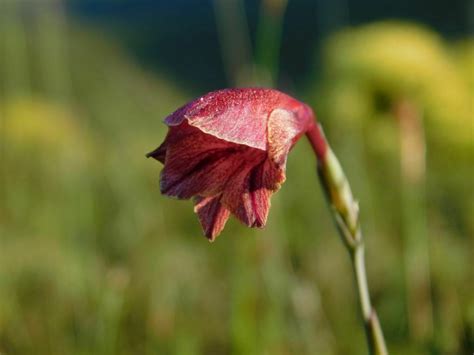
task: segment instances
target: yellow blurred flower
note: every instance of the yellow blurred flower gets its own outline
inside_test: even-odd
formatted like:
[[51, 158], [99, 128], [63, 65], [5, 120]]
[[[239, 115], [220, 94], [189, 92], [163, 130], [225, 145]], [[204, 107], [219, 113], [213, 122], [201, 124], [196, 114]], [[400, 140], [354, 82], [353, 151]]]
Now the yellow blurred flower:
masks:
[[4, 119], [2, 125], [2, 135], [8, 148], [8, 154], [20, 157], [24, 154], [33, 154], [32, 158], [38, 159], [47, 158], [51, 162], [57, 160], [68, 160], [72, 165], [86, 162], [89, 156], [91, 139], [85, 134], [85, 130], [78, 118], [66, 107], [37, 98], [25, 97], [5, 101], [3, 107]]
[[[327, 42], [325, 52], [326, 81], [333, 83], [350, 83], [354, 90], [369, 96], [373, 102], [374, 112], [377, 116], [377, 101], [382, 97], [386, 102], [388, 111], [400, 100], [409, 100], [423, 111], [429, 133], [432, 128], [436, 140], [456, 142], [472, 142], [472, 130], [466, 128], [472, 126], [472, 104], [468, 84], [440, 37], [428, 29], [416, 24], [386, 21], [348, 29], [334, 35]], [[366, 119], [371, 116], [361, 112], [357, 119]], [[340, 103], [333, 110], [339, 111]], [[464, 59], [467, 63], [470, 59]]]
[[452, 50], [454, 58], [463, 77], [468, 82], [470, 89], [471, 95], [474, 95], [474, 38], [468, 38], [460, 41], [454, 44]]

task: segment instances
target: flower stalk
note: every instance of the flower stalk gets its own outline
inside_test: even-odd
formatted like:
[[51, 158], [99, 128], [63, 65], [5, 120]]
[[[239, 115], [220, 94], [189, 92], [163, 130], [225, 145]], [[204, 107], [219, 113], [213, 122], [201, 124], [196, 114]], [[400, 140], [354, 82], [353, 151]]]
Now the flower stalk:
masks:
[[371, 303], [365, 267], [364, 244], [360, 224], [358, 203], [354, 198], [348, 181], [337, 158], [329, 146], [320, 125], [316, 125], [306, 134], [318, 158], [318, 174], [340, 236], [350, 255], [352, 265], [358, 290], [360, 306], [370, 355], [384, 355], [388, 354], [382, 330], [376, 312]]
[[363, 240], [359, 220], [359, 209], [341, 166], [328, 144], [312, 110], [309, 106], [277, 90], [262, 88], [240, 88], [219, 90], [209, 93], [186, 104], [167, 117], [164, 122], [170, 127], [163, 144], [146, 155], [165, 164], [160, 177], [160, 189], [163, 194], [182, 199], [195, 199], [195, 209], [207, 238], [212, 242], [220, 234], [231, 214], [250, 227], [264, 227], [270, 207], [270, 196], [279, 190], [285, 179], [286, 164], [288, 153], [301, 136], [306, 134], [318, 159], [318, 173], [339, 232], [350, 254], [359, 293], [359, 297], [370, 353], [376, 355], [386, 355], [387, 351], [381, 328], [376, 313], [371, 304], [365, 268]]

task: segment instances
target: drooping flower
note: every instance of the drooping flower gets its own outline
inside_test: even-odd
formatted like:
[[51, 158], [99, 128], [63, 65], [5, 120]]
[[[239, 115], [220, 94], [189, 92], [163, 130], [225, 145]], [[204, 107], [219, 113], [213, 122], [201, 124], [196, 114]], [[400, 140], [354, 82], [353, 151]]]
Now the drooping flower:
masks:
[[[165, 123], [170, 127], [164, 142], [147, 156], [152, 157], [164, 164], [160, 180], [160, 189], [163, 194], [182, 199], [194, 198], [196, 211], [205, 234], [212, 242], [222, 230], [231, 213], [249, 227], [264, 227], [269, 211], [271, 195], [278, 190], [285, 179], [285, 169], [288, 153], [300, 136], [315, 127], [314, 114], [309, 106], [277, 90], [260, 88], [246, 88], [244, 89], [226, 89], [209, 93], [183, 106], [166, 118]], [[324, 145], [317, 148], [324, 151]]]

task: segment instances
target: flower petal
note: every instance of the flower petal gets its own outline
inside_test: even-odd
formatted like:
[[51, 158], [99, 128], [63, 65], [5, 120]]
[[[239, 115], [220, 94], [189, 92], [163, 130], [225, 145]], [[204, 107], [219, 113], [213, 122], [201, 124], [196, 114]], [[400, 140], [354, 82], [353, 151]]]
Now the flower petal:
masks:
[[263, 227], [267, 219], [270, 206], [270, 198], [272, 194], [278, 190], [285, 177], [284, 172], [272, 166], [272, 162], [267, 159], [264, 159], [252, 167], [245, 167], [232, 176], [223, 194], [222, 203], [240, 220], [245, 224], [251, 227]]
[[220, 233], [224, 227], [230, 215], [229, 210], [223, 206], [220, 202], [221, 195], [217, 196], [211, 197], [196, 197], [195, 201], [196, 203], [194, 210], [197, 214], [204, 231], [205, 235], [210, 241], [214, 241], [215, 239]]
[[270, 114], [268, 122], [268, 148], [267, 148], [269, 156], [277, 165], [284, 167], [286, 164], [287, 156], [289, 151], [296, 141], [305, 131], [308, 125], [300, 119], [297, 115], [290, 111], [283, 109], [275, 109]]
[[267, 123], [269, 115], [276, 107], [296, 112], [303, 107], [302, 103], [276, 90], [261, 88], [246, 88], [244, 89], [228, 89], [212, 92], [182, 107], [166, 118], [165, 123], [170, 126], [180, 125], [186, 119], [190, 124], [211, 135], [227, 141], [263, 150], [267, 149]]
[[166, 139], [160, 146], [151, 152], [146, 155], [146, 157], [152, 157], [157, 160], [164, 164], [165, 162], [166, 152], [167, 148]]
[[203, 133], [198, 129], [189, 125], [185, 120], [181, 125], [177, 126], [173, 126], [169, 127], [169, 130], [163, 143], [157, 148], [145, 156], [152, 157], [164, 164], [165, 162], [166, 152], [169, 146], [175, 144], [179, 143], [184, 140], [184, 143], [190, 144], [200, 144], [204, 138]]
[[[228, 178], [228, 168], [236, 164], [235, 150], [232, 148], [222, 150], [210, 151], [202, 154], [196, 161], [184, 160], [172, 166], [165, 166], [161, 175], [160, 188], [162, 193], [171, 196], [177, 197], [183, 199], [188, 199], [198, 194], [205, 195], [212, 195], [221, 191]], [[193, 165], [186, 165], [187, 161]], [[173, 152], [170, 148], [167, 152]]]
[[242, 163], [250, 148], [245, 146], [238, 145], [221, 140], [201, 132], [199, 129], [192, 127], [192, 133], [180, 139], [176, 139], [172, 137], [168, 140], [166, 155], [166, 163], [161, 175], [160, 187], [162, 192], [167, 195], [185, 199], [198, 195], [205, 196], [212, 196], [221, 193], [227, 181], [232, 174]]

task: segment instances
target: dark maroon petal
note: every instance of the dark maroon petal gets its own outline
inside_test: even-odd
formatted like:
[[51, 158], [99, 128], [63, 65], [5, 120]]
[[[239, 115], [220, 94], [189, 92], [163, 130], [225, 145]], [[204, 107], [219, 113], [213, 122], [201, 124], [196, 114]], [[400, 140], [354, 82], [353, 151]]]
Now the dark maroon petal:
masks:
[[167, 149], [170, 144], [175, 144], [179, 143], [185, 139], [184, 143], [195, 140], [195, 144], [199, 144], [199, 137], [202, 137], [202, 132], [198, 129], [187, 124], [187, 122], [183, 122], [180, 126], [176, 126], [170, 127], [165, 139], [163, 143], [157, 148], [145, 156], [152, 157], [164, 164], [165, 162], [166, 153]]
[[177, 170], [173, 173], [166, 165], [162, 172], [160, 187], [163, 194], [176, 197], [183, 199], [187, 199], [197, 195], [210, 196], [222, 192], [230, 173], [238, 166], [242, 158], [240, 154], [233, 148], [228, 148], [222, 150], [212, 151], [202, 155], [202, 158], [195, 164], [190, 167], [181, 166], [183, 169]]
[[166, 141], [153, 151], [147, 154], [146, 157], [152, 157], [157, 160], [164, 164], [165, 163], [166, 151], [167, 148]]
[[248, 204], [248, 199], [244, 198], [245, 191], [248, 190], [248, 176], [252, 167], [247, 166], [243, 166], [241, 170], [237, 171], [229, 180], [221, 201], [231, 212], [235, 216], [241, 221], [248, 226], [252, 226], [254, 219], [251, 214], [247, 211], [252, 209]]
[[284, 172], [272, 166], [272, 162], [267, 159], [264, 159], [253, 166], [247, 166], [232, 176], [224, 191], [222, 202], [237, 218], [245, 224], [251, 227], [263, 227], [266, 222], [270, 206], [270, 198], [273, 192], [276, 192], [285, 178]]
[[220, 233], [224, 227], [228, 219], [230, 214], [229, 210], [220, 203], [220, 199], [221, 195], [217, 196], [211, 197], [196, 197], [194, 210], [197, 214], [204, 231], [205, 235], [210, 241], [214, 241], [215, 239]]
[[270, 206], [270, 197], [273, 191], [268, 188], [268, 184], [272, 182], [267, 181], [266, 171], [267, 161], [267, 159], [253, 168], [248, 178], [248, 191], [244, 191], [243, 199], [248, 199], [248, 202], [244, 203], [247, 208], [246, 214], [251, 217], [252, 223], [252, 227], [263, 227], [265, 224], [267, 219]]
[[172, 135], [168, 141], [166, 157], [166, 163], [161, 175], [160, 185], [162, 193], [171, 196], [186, 199], [196, 195], [210, 196], [222, 193], [227, 180], [242, 163], [253, 158], [258, 153], [261, 157], [266, 155], [264, 151], [253, 152], [254, 149], [248, 147], [227, 142], [208, 135], [193, 127], [189, 134], [178, 141]]

